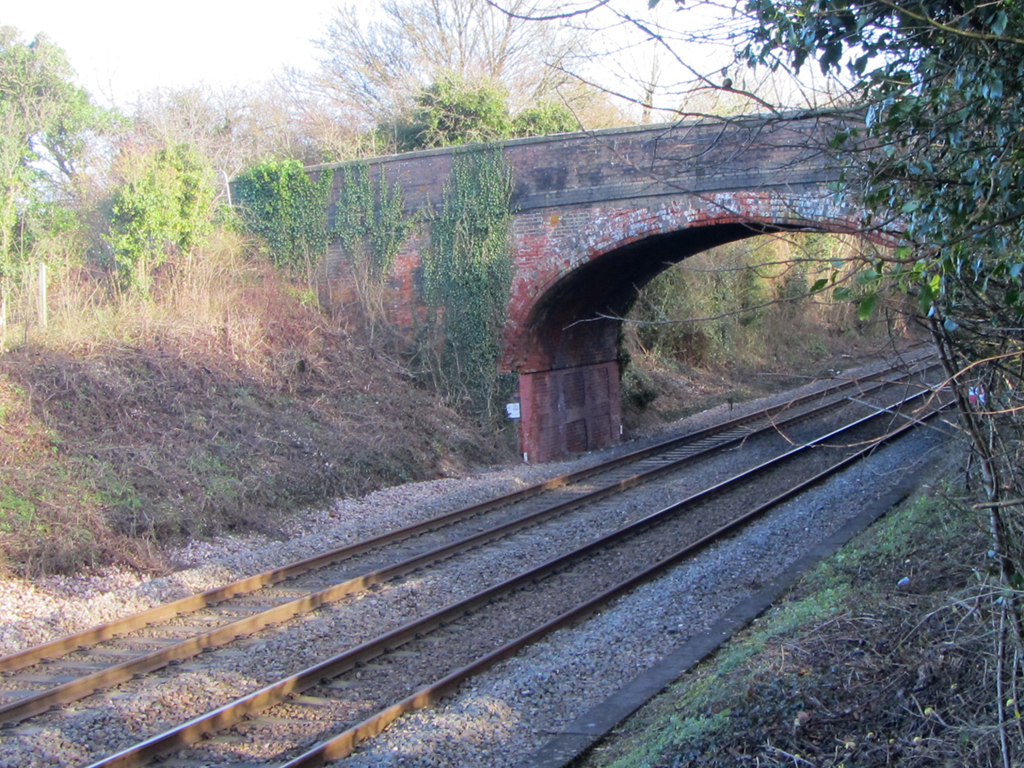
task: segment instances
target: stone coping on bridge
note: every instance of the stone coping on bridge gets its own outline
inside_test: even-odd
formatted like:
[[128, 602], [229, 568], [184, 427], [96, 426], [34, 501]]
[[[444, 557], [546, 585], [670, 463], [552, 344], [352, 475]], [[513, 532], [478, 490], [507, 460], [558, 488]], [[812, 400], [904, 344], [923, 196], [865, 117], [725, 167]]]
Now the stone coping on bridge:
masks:
[[764, 113], [721, 117], [712, 116], [652, 124], [643, 124], [514, 138], [489, 142], [447, 146], [382, 155], [377, 155], [349, 160], [305, 166], [305, 171], [314, 172], [345, 167], [362, 163], [385, 163], [452, 154], [457, 151], [468, 151], [494, 146], [510, 147], [608, 137], [624, 136], [646, 132], [655, 133], [712, 125], [734, 125], [764, 123], [797, 123], [803, 121], [842, 120], [862, 121], [863, 117], [854, 110], [848, 114], [834, 110], [822, 111], [801, 110], [790, 112]]

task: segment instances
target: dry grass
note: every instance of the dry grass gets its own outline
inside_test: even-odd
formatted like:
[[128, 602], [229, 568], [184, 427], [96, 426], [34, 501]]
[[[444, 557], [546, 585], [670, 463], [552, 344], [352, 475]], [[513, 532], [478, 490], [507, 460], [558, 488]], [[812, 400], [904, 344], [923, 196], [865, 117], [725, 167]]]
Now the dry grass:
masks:
[[337, 496], [360, 494], [389, 484], [432, 478], [458, 470], [460, 462], [498, 460], [501, 448], [417, 385], [399, 362], [361, 343], [354, 332], [334, 325], [308, 301], [309, 291], [266, 267], [239, 257], [239, 244], [228, 241], [196, 260], [165, 268], [151, 301], [105, 296], [93, 280], [70, 273], [55, 292], [51, 328], [0, 356], [0, 484], [0, 541], [3, 566], [25, 574], [71, 570], [90, 563], [120, 561], [159, 571], [163, 544], [241, 527], [275, 533], [275, 521], [290, 511]]
[[923, 342], [910, 333], [889, 334], [882, 319], [877, 326], [859, 330], [852, 328], [824, 331], [818, 326], [802, 327], [797, 323], [790, 324], [787, 330], [763, 336], [757, 344], [744, 345], [727, 360], [696, 366], [632, 346], [629, 365], [623, 374], [623, 425], [629, 434], [674, 421], [720, 404], [742, 402], [806, 384], [816, 379], [828, 379], [861, 365], [890, 359]]
[[623, 343], [631, 361], [623, 378], [626, 429], [640, 429], [688, 415], [701, 407], [773, 393], [866, 362], [889, 356], [917, 342], [923, 333], [911, 323], [902, 299], [883, 298], [870, 320], [859, 321], [854, 303], [832, 300], [830, 289], [807, 295], [815, 281], [833, 275], [832, 258], [845, 260], [844, 276], [836, 272], [839, 286], [845, 282], [863, 244], [855, 240], [800, 233], [750, 238], [689, 257], [651, 281], [628, 316], [639, 323], [624, 325]]

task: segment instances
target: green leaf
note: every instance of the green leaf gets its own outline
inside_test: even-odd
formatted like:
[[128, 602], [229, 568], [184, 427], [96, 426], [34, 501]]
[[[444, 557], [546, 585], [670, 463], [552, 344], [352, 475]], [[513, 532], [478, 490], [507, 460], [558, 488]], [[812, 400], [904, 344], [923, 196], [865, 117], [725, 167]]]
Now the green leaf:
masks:
[[929, 284], [926, 283], [921, 286], [918, 296], [919, 307], [922, 313], [927, 314], [929, 313], [932, 307], [935, 296], [935, 293]]
[[869, 319], [875, 307], [877, 300], [877, 294], [872, 294], [860, 300], [858, 304], [858, 319], [861, 321], [865, 321]]
[[843, 131], [835, 134], [828, 143], [831, 149], [839, 149], [850, 137], [850, 133]]
[[993, 34], [998, 35], [1002, 35], [1006, 28], [1008, 21], [1007, 13], [1001, 10], [996, 15], [991, 27]]
[[857, 285], [865, 285], [877, 281], [880, 276], [878, 272], [873, 269], [867, 269], [857, 274], [856, 281]]
[[810, 293], [814, 293], [818, 292], [822, 290], [827, 286], [829, 282], [827, 278], [820, 278], [812, 285], [810, 289]]

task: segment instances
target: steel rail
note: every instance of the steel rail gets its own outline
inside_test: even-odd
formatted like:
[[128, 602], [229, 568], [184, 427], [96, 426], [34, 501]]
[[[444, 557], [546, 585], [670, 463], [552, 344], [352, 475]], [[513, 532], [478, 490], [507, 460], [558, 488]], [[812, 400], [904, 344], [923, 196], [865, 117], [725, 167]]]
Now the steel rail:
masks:
[[[338, 583], [324, 589], [215, 628], [149, 653], [23, 697], [0, 707], [0, 724], [13, 724], [45, 712], [53, 707], [79, 700], [102, 688], [111, 687], [136, 677], [195, 656], [206, 650], [225, 645], [235, 639], [252, 634], [269, 625], [279, 623], [410, 572], [437, 560], [462, 552], [536, 524], [574, 508], [626, 490], [678, 469], [704, 455], [705, 451], [682, 457], [565, 501], [399, 562]], [[812, 411], [794, 415], [782, 421], [772, 422], [716, 444], [707, 450], [717, 450], [765, 431], [781, 429], [845, 403], [845, 399], [827, 403]], [[867, 392], [893, 385], [884, 381]]]
[[405, 699], [383, 710], [344, 732], [321, 742], [278, 768], [317, 768], [350, 755], [360, 742], [379, 734], [403, 715], [431, 706], [456, 690], [463, 683], [555, 631], [578, 623], [594, 614], [605, 605], [699, 552], [726, 535], [747, 524], [779, 504], [786, 501], [874, 451], [879, 445], [892, 440], [938, 414], [948, 403], [913, 421], [906, 423], [874, 444], [861, 449], [789, 490], [782, 493], [602, 593], [448, 675], [420, 689]]
[[[852, 379], [765, 409], [662, 442], [594, 466], [553, 478], [513, 493], [456, 510], [296, 562], [164, 604], [10, 654], [0, 658], [0, 672], [18, 670], [45, 660], [54, 659], [85, 647], [89, 647], [156, 623], [213, 606], [232, 598], [255, 593], [263, 588], [327, 566], [384, 545], [443, 527], [487, 512], [498, 507], [519, 501], [649, 457], [688, 442], [695, 442], [760, 419], [769, 419], [776, 414], [878, 378], [894, 371], [890, 368], [858, 379]], [[911, 370], [907, 376], [937, 367], [933, 363], [919, 370]], [[912, 366], [928, 359], [928, 354], [911, 360]]]
[[[462, 519], [485, 513], [496, 507], [524, 499], [648, 457], [686, 442], [692, 442], [780, 412], [878, 378], [896, 369], [890, 368], [862, 378], [849, 380], [768, 408], [650, 446], [595, 466], [557, 477], [498, 498], [479, 503], [352, 544], [218, 587], [47, 642], [0, 658], [0, 671], [12, 671], [49, 659], [143, 628], [151, 624], [217, 604], [231, 598], [256, 592], [262, 588], [332, 564], [341, 559], [362, 553], [376, 547], [445, 526]], [[925, 355], [913, 360], [911, 364], [917, 364], [929, 356]]]
[[[269, 707], [283, 702], [309, 688], [338, 676], [445, 624], [449, 623], [505, 594], [563, 569], [571, 563], [661, 522], [698, 502], [707, 500], [796, 456], [869, 422], [894, 414], [888, 410], [871, 414], [786, 452], [636, 521], [615, 532], [600, 537], [585, 545], [424, 617], [414, 620], [288, 677], [204, 714], [176, 727], [92, 764], [88, 768], [124, 768], [141, 765], [162, 754], [195, 743], [208, 734], [224, 730]], [[787, 499], [824, 477], [823, 472], [757, 508], [762, 511]], [[408, 710], [401, 708], [412, 700], [426, 706], [432, 699], [421, 691], [385, 712], [394, 714], [388, 722]], [[922, 392], [905, 397], [896, 408], [927, 396], [931, 392]], [[890, 432], [897, 435], [921, 422], [921, 418], [908, 419], [906, 425]], [[880, 438], [854, 454], [857, 458], [873, 450], [884, 439]], [[367, 721], [350, 731], [369, 733]], [[722, 528], [731, 530], [740, 523], [734, 522]], [[835, 466], [844, 466], [855, 458], [848, 458]]]

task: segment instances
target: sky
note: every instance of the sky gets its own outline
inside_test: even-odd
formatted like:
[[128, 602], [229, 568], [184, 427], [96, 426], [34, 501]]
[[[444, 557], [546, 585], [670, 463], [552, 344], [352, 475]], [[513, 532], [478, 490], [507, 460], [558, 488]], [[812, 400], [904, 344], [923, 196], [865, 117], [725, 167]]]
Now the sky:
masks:
[[172, 4], [133, 0], [37, 0], [30, 2], [8, 1], [6, 9], [0, 8], [0, 25], [17, 27], [26, 43], [41, 32], [66, 51], [80, 83], [101, 103], [127, 106], [134, 94], [160, 87], [174, 88], [204, 83], [216, 87], [264, 82], [286, 65], [306, 69], [314, 66], [314, 39], [319, 38], [340, 0], [291, 0], [269, 4], [231, 0], [176, 0]]
[[[176, 0], [172, 4], [132, 0], [6, 0], [7, 9], [0, 6], [0, 25], [17, 27], [26, 43], [42, 32], [66, 52], [79, 82], [98, 104], [130, 110], [136, 94], [160, 88], [180, 88], [203, 84], [216, 88], [264, 83], [287, 66], [307, 70], [316, 67], [314, 40], [321, 38], [337, 7], [354, 0], [291, 0], [265, 5], [249, 0]], [[618, 51], [596, 77], [616, 91], [634, 92], [639, 86], [627, 82], [651, 71], [652, 44], [648, 42], [636, 49], [622, 48], [631, 27], [611, 26], [610, 49]], [[662, 84], [690, 82], [693, 76], [686, 70], [675, 71], [670, 57], [662, 57]], [[703, 66], [720, 67], [717, 53], [697, 56]], [[376, 3], [372, 0], [354, 2], [361, 12], [371, 16]], [[678, 93], [659, 97], [659, 106], [677, 106]], [[646, 10], [647, 2], [632, 0], [624, 6]], [[692, 53], [696, 50], [689, 44], [678, 48]], [[571, 7], [573, 2], [559, 2], [559, 7]], [[686, 17], [695, 21], [692, 9]]]

